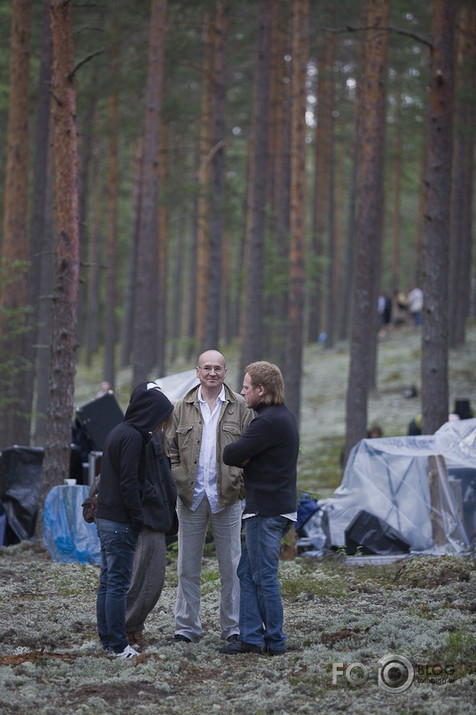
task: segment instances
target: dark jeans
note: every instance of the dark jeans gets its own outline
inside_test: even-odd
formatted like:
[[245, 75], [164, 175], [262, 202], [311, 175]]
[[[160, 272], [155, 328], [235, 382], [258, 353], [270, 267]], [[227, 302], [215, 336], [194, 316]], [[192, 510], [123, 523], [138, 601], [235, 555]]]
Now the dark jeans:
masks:
[[267, 517], [255, 516], [244, 519], [245, 529], [245, 543], [237, 572], [240, 580], [240, 640], [253, 645], [266, 646], [275, 651], [284, 651], [286, 639], [282, 629], [283, 623], [283, 611], [278, 578], [279, 554], [281, 540], [293, 523], [283, 516]]
[[100, 556], [100, 564], [101, 572], [96, 605], [98, 633], [104, 649], [118, 653], [122, 652], [128, 644], [125, 627], [126, 597], [130, 585], [133, 562], [138, 537], [137, 533], [133, 532], [128, 524], [115, 522], [105, 519], [98, 519], [97, 524], [101, 547]]

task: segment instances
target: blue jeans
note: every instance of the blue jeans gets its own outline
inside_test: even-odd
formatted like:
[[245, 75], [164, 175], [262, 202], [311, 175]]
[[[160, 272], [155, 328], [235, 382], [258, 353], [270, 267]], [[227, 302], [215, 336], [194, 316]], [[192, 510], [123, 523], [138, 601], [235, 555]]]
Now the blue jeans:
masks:
[[279, 553], [281, 540], [292, 524], [290, 520], [281, 516], [267, 517], [255, 516], [244, 519], [245, 529], [245, 543], [238, 568], [238, 574], [240, 581], [240, 640], [253, 645], [266, 646], [275, 651], [284, 651], [286, 638], [283, 632], [283, 610], [278, 578]]
[[132, 531], [128, 524], [115, 522], [105, 519], [98, 519], [97, 524], [101, 547], [100, 554], [100, 565], [101, 571], [96, 603], [98, 634], [104, 649], [118, 653], [122, 652], [128, 644], [125, 626], [126, 596], [130, 585], [134, 556], [138, 538], [138, 534]]

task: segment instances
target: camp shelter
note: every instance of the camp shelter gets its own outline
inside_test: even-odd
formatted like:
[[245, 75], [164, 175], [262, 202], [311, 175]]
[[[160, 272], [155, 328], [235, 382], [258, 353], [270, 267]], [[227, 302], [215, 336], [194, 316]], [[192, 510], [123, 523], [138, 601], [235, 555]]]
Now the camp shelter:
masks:
[[336, 548], [346, 545], [346, 532], [354, 520], [363, 514], [373, 515], [395, 532], [408, 544], [410, 552], [435, 553], [458, 553], [466, 549], [475, 537], [476, 455], [476, 418], [445, 423], [434, 435], [363, 439], [351, 451], [340, 486], [336, 489], [332, 497], [318, 503], [325, 516], [326, 547]]
[[192, 388], [199, 384], [199, 379], [198, 381], [196, 370], [192, 369], [156, 379], [155, 382], [172, 402], [175, 402], [182, 398]]

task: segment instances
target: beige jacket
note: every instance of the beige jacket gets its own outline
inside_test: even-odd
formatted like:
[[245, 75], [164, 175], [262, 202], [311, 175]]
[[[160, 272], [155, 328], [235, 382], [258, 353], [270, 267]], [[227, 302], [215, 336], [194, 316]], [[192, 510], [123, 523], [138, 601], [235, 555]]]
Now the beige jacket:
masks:
[[[203, 426], [202, 416], [198, 400], [198, 385], [175, 404], [173, 426], [168, 434], [172, 471], [180, 499], [188, 508], [192, 504], [199, 459]], [[241, 395], [234, 392], [225, 384], [225, 401], [222, 405], [218, 423], [216, 444], [217, 466], [217, 490], [219, 507], [227, 507], [244, 498], [242, 469], [225, 465], [222, 459], [223, 450], [226, 445], [237, 440], [247, 428], [254, 416], [253, 411], [247, 408]]]

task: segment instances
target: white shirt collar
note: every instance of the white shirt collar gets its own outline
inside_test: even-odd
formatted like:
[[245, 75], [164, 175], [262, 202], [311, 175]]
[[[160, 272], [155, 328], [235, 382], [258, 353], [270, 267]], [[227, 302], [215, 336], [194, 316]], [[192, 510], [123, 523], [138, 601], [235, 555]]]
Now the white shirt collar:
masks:
[[[217, 397], [217, 402], [219, 400], [223, 402], [225, 401], [225, 389], [223, 383], [221, 389], [221, 390], [218, 396]], [[205, 401], [202, 396], [202, 394], [201, 385], [199, 385], [198, 393], [197, 394], [197, 398], [199, 402], [205, 402]]]

